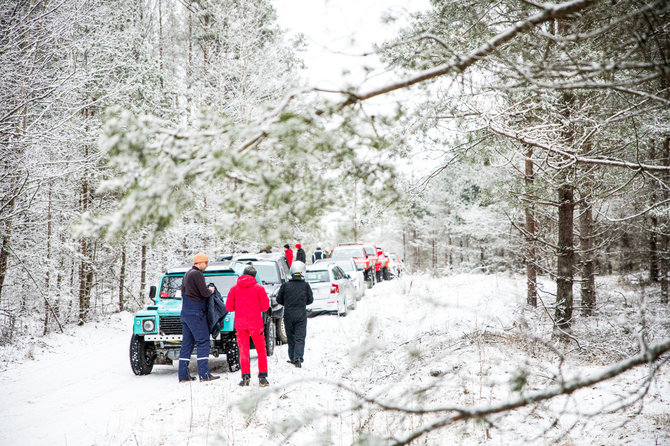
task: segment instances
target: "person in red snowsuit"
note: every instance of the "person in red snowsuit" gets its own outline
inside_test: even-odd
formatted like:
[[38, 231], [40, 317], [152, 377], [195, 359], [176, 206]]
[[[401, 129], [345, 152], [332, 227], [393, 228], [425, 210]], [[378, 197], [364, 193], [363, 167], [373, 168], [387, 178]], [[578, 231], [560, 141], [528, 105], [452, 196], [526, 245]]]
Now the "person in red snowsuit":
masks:
[[289, 267], [290, 267], [293, 261], [293, 252], [288, 243], [284, 245], [285, 250], [285, 254]]
[[262, 312], [269, 310], [270, 302], [265, 290], [256, 280], [256, 269], [250, 265], [245, 268], [243, 275], [239, 277], [236, 284], [229, 291], [226, 302], [226, 309], [230, 312], [235, 312], [235, 327], [240, 356], [240, 361], [242, 380], [238, 385], [243, 386], [248, 386], [250, 382], [250, 336], [253, 341], [258, 355], [259, 384], [262, 388], [268, 385], [267, 376], [268, 369]]

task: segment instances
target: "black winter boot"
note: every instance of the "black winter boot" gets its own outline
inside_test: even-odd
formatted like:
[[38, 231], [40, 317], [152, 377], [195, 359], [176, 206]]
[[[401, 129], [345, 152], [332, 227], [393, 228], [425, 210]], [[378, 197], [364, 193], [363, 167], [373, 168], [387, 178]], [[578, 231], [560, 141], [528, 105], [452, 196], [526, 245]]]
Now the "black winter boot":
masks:
[[267, 373], [259, 373], [259, 386], [262, 387], [266, 387], [270, 384], [269, 383], [267, 379]]
[[250, 374], [243, 374], [242, 376], [242, 380], [240, 381], [239, 386], [249, 386], [250, 384]]

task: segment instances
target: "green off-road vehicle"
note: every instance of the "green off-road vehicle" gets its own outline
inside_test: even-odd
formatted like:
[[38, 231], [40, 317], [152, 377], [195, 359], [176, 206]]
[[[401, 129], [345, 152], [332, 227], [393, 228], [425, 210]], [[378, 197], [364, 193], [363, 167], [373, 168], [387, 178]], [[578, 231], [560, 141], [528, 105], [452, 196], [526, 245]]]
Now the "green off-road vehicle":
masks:
[[[154, 303], [134, 314], [133, 333], [130, 344], [130, 361], [133, 372], [137, 375], [146, 375], [152, 372], [154, 364], [171, 365], [174, 360], [178, 360], [182, 337], [182, 328], [180, 317], [182, 303], [181, 288], [183, 276], [193, 266], [184, 265], [170, 270], [162, 276], [157, 287], [151, 285], [149, 295]], [[210, 354], [216, 357], [225, 353], [230, 372], [239, 370], [239, 354], [234, 327], [234, 313], [227, 313], [218, 337], [210, 339]], [[236, 284], [238, 276], [231, 267], [229, 262], [212, 262], [203, 273], [207, 283], [214, 283], [225, 303], [229, 290]], [[265, 333], [268, 357], [272, 355], [276, 341], [276, 325], [270, 308], [263, 316], [265, 326]]]

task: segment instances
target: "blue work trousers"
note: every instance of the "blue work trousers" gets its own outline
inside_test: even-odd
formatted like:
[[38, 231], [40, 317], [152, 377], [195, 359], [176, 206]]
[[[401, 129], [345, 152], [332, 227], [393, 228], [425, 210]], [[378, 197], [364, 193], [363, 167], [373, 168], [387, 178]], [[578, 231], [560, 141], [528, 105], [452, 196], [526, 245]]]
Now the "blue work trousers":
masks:
[[194, 346], [197, 346], [197, 360], [198, 374], [201, 379], [207, 378], [210, 374], [208, 363], [208, 359], [210, 351], [210, 336], [204, 310], [188, 310], [181, 313], [180, 318], [182, 325], [182, 341], [179, 358], [179, 381], [188, 380], [190, 375], [188, 370], [190, 359]]

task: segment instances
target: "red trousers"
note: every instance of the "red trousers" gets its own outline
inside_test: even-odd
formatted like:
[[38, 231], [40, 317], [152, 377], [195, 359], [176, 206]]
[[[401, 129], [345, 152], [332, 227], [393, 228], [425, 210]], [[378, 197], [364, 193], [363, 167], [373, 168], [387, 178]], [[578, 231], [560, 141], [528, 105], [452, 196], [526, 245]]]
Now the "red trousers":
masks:
[[259, 373], [267, 374], [268, 369], [265, 338], [263, 332], [263, 328], [259, 329], [237, 329], [237, 339], [240, 357], [241, 374], [250, 374], [250, 336], [253, 341], [258, 357], [258, 365]]

